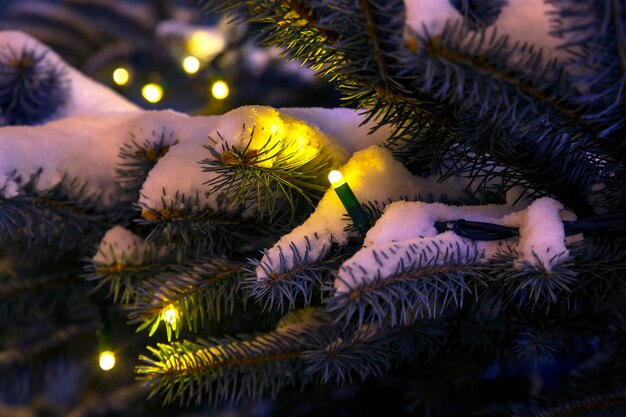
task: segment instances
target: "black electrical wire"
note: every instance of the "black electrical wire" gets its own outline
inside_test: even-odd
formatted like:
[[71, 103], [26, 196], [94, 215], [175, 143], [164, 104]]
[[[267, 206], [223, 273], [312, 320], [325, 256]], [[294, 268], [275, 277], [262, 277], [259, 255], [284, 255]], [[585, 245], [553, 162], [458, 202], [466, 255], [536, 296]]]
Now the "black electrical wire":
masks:
[[[475, 240], [489, 241], [506, 239], [519, 236], [519, 228], [483, 222], [469, 221], [461, 219], [450, 221], [436, 221], [434, 225], [439, 233], [451, 231], [460, 236]], [[563, 221], [564, 227], [565, 235], [569, 236], [589, 231], [598, 230], [626, 230], [626, 213], [612, 213], [573, 221]]]

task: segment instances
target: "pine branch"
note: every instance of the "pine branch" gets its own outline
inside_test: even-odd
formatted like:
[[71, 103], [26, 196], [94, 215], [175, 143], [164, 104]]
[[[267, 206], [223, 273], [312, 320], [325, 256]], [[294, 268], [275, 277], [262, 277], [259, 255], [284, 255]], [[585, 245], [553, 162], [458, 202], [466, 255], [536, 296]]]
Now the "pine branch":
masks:
[[284, 329], [271, 333], [254, 337], [215, 339], [194, 343], [186, 341], [174, 343], [170, 345], [159, 344], [157, 349], [148, 347], [154, 357], [140, 356], [140, 360], [146, 364], [136, 368], [140, 379], [145, 379], [152, 388], [152, 395], [159, 393], [164, 396], [164, 402], [168, 403], [178, 399], [189, 404], [193, 399], [197, 405], [202, 401], [203, 396], [208, 396], [208, 402], [213, 404], [228, 401], [234, 402], [244, 396], [258, 398], [263, 392], [274, 397], [283, 386], [305, 383], [306, 379], [298, 360], [303, 353], [304, 344], [302, 339], [315, 330], [308, 326], [304, 326], [298, 329]]
[[130, 323], [141, 323], [137, 331], [149, 328], [150, 337], [154, 334], [162, 321], [165, 325], [169, 341], [173, 336], [178, 337], [185, 323], [190, 330], [197, 332], [208, 321], [219, 321], [226, 315], [232, 315], [240, 282], [241, 265], [220, 257], [198, 258], [190, 263], [175, 267], [170, 271], [162, 273], [152, 278], [141, 281], [138, 286], [136, 299], [128, 306]]
[[521, 331], [514, 342], [512, 350], [518, 358], [531, 361], [536, 365], [541, 361], [545, 361], [547, 359], [556, 358], [563, 354], [564, 340], [567, 335], [558, 328], [551, 328], [547, 326], [540, 328], [532, 328]]
[[364, 326], [351, 331], [340, 331], [330, 328], [325, 328], [317, 335], [319, 348], [304, 351], [303, 358], [307, 364], [305, 373], [310, 376], [315, 376], [321, 384], [334, 383], [341, 385], [352, 382], [355, 377], [361, 381], [369, 377], [381, 377], [391, 368], [393, 360], [397, 355], [393, 350], [390, 344], [396, 337], [393, 330], [374, 326]]
[[331, 157], [323, 150], [306, 150], [308, 145], [298, 137], [273, 138], [271, 132], [263, 145], [257, 149], [252, 147], [255, 130], [253, 126], [248, 142], [242, 147], [232, 145], [217, 132], [219, 141], [211, 138], [215, 145], [205, 145], [214, 158], [202, 159], [203, 171], [219, 174], [207, 183], [211, 193], [221, 193], [230, 205], [246, 207], [256, 204], [256, 211], [260, 220], [267, 215], [271, 223], [278, 213], [288, 207], [293, 218], [303, 209], [301, 202], [307, 202], [312, 209], [327, 189], [326, 176], [331, 167]]
[[491, 25], [497, 20], [501, 10], [506, 4], [506, 0], [452, 0], [451, 3], [464, 17], [473, 30], [479, 30]]
[[[317, 23], [319, 21], [319, 17], [315, 9], [311, 8], [304, 2], [297, 0], [281, 0], [281, 2], [290, 12], [296, 14], [292, 18], [296, 19], [298, 25], [303, 26], [301, 20], [305, 21], [307, 26], [318, 32], [329, 44], [332, 44], [338, 40], [339, 36], [336, 32], [327, 29]], [[289, 11], [285, 16], [290, 15]]]
[[380, 43], [380, 38], [376, 21], [375, 11], [383, 6], [375, 3], [374, 4], [369, 0], [360, 0], [360, 5], [366, 25], [370, 45], [371, 44], [378, 69], [379, 76], [382, 87], [377, 87], [385, 90], [384, 96], [388, 96], [392, 91], [389, 85], [388, 85], [391, 79], [386, 58]]
[[561, 46], [566, 49], [576, 58], [568, 64], [571, 82], [584, 87], [577, 89], [571, 99], [573, 104], [587, 107], [591, 118], [597, 120], [604, 125], [603, 136], [611, 137], [616, 143], [621, 143], [625, 126], [624, 95], [624, 49], [625, 41], [622, 30], [624, 17], [619, 2], [611, 0], [588, 0], [576, 2], [553, 0], [558, 9], [558, 15], [562, 24], [554, 34], [569, 40]]
[[218, 254], [237, 252], [248, 252], [265, 246], [274, 239], [287, 232], [291, 225], [291, 219], [278, 213], [273, 224], [242, 218], [243, 207], [231, 207], [223, 194], [217, 197], [215, 209], [201, 202], [199, 193], [193, 196], [182, 195], [177, 192], [169, 202], [163, 197], [161, 203], [161, 208], [141, 207], [142, 211], [140, 223], [150, 231], [146, 239], [160, 246], [169, 246], [177, 249], [183, 254], [189, 255], [204, 252], [212, 252]]
[[52, 63], [45, 51], [39, 53], [26, 47], [18, 52], [10, 47], [5, 47], [0, 53], [0, 126], [11, 125], [26, 125], [42, 123], [57, 113], [66, 103], [69, 97], [70, 82], [65, 69]]
[[[480, 263], [481, 253], [468, 254], [467, 259], [460, 246], [455, 250], [449, 251], [434, 241], [420, 249], [423, 253], [413, 248], [409, 248], [405, 255], [407, 262], [400, 262], [392, 276], [382, 276], [380, 271], [366, 271], [366, 279], [361, 279], [356, 283], [348, 282], [337, 277], [348, 289], [344, 291], [337, 291], [327, 301], [327, 310], [341, 323], [354, 322], [358, 325], [389, 322], [392, 326], [409, 324], [419, 319], [440, 317], [449, 306], [462, 307], [467, 293], [478, 297], [478, 288], [485, 285], [485, 265]], [[433, 260], [441, 258], [441, 262]]]
[[[582, 126], [588, 124], [581, 109], [572, 108], [566, 100], [569, 94], [569, 86], [565, 85], [563, 71], [554, 60], [544, 64], [541, 53], [527, 53], [521, 48], [514, 46], [508, 46], [506, 40], [493, 36], [487, 39], [486, 34], [473, 32], [458, 24], [454, 26], [446, 26], [443, 37], [432, 37], [420, 40], [425, 44], [424, 54], [471, 69], [479, 74], [488, 76], [490, 80], [506, 85], [513, 91], [519, 91], [543, 104], [547, 107], [561, 113], [569, 119]], [[528, 105], [520, 100], [511, 102], [496, 109], [514, 115], [524, 113], [523, 106]], [[510, 63], [499, 60], [499, 56], [511, 56], [517, 54], [522, 55], [519, 63], [512, 67]], [[433, 90], [434, 96], [442, 98], [453, 93], [452, 85], [441, 91]], [[468, 101], [462, 104], [467, 107], [478, 104], [479, 96], [470, 96]], [[485, 106], [484, 102], [478, 117], [483, 118], [492, 107]], [[426, 78], [424, 84], [427, 90], [432, 81]], [[497, 113], [492, 115], [493, 120], [500, 118]], [[455, 84], [463, 84], [463, 80], [457, 80]], [[477, 53], [486, 52], [486, 56], [481, 56]], [[471, 90], [476, 87], [466, 86]], [[530, 74], [535, 74], [533, 79]]]
[[621, 299], [626, 292], [626, 284], [620, 275], [620, 271], [626, 267], [626, 253], [624, 247], [605, 240], [592, 240], [583, 245], [572, 247], [571, 256], [575, 260], [572, 269], [577, 275], [577, 283], [572, 289], [571, 295], [566, 301], [573, 306], [579, 306], [592, 307], [599, 310], [605, 309], [616, 303], [621, 303]]
[[[92, 260], [85, 268], [85, 280], [97, 282], [94, 292], [103, 287], [108, 287], [109, 296], [112, 296], [114, 302], [126, 305], [134, 303], [137, 297], [138, 287], [147, 279], [172, 270], [172, 265], [177, 264], [176, 252], [170, 252], [165, 248], [156, 248], [151, 246], [136, 248], [129, 253], [125, 253], [120, 256], [109, 259], [105, 262], [97, 262]], [[141, 260], [140, 262], [128, 260]]]
[[251, 336], [215, 339], [194, 343], [186, 341], [150, 348], [153, 357], [140, 356], [145, 365], [137, 367], [136, 372], [153, 388], [152, 395], [163, 394], [165, 403], [178, 399], [189, 404], [193, 399], [197, 405], [206, 395], [210, 404], [238, 401], [244, 398], [257, 398], [261, 395], [276, 396], [281, 388], [291, 385], [303, 386], [316, 381], [323, 384], [332, 381], [339, 383], [352, 380], [355, 376], [362, 380], [370, 376], [379, 376], [390, 368], [393, 354], [389, 344], [391, 333], [375, 327], [342, 330], [333, 327], [325, 313], [318, 309], [307, 309], [288, 314], [273, 332]]
[[501, 204], [505, 202], [506, 193], [518, 186], [522, 191], [519, 197], [538, 198], [548, 194], [539, 188], [521, 173], [495, 162], [490, 155], [476, 153], [470, 146], [457, 143], [457, 138], [450, 133], [446, 128], [434, 127], [420, 119], [420, 123], [426, 123], [424, 128], [412, 127], [420, 131], [418, 141], [412, 136], [401, 135], [390, 138], [386, 145], [393, 152], [395, 157], [402, 161], [413, 174], [434, 176], [438, 177], [440, 182], [456, 177], [467, 178], [468, 182], [466, 189], [469, 200], [462, 202], [468, 204]]
[[507, 313], [497, 307], [479, 302], [462, 311], [455, 317], [448, 321], [445, 334], [448, 338], [445, 342], [460, 346], [463, 350], [486, 357], [490, 357], [500, 350], [511, 351], [512, 341], [519, 333], [519, 329], [524, 326], [515, 320], [519, 317]]
[[491, 266], [490, 274], [493, 278], [489, 285], [492, 290], [497, 291], [493, 298], [506, 305], [518, 306], [517, 308], [528, 308], [535, 311], [542, 310], [547, 311], [558, 306], [562, 309], [574, 311], [579, 308], [600, 309], [612, 300], [619, 300], [626, 292], [626, 288], [618, 272], [625, 266], [626, 254], [621, 248], [601, 241], [597, 242], [587, 240], [570, 248], [570, 257], [555, 265], [551, 271], [547, 271], [528, 266], [519, 265], [517, 261], [518, 255], [512, 252], [498, 254]]
[[[458, 25], [446, 27], [441, 37], [420, 39], [426, 46], [418, 60], [411, 64], [424, 75], [415, 77], [420, 90], [448, 103], [458, 103], [460, 114], [467, 112], [457, 129], [458, 136], [480, 154], [488, 153], [498, 163], [518, 171], [530, 182], [538, 185], [580, 213], [587, 214], [593, 213], [584, 196], [589, 190], [591, 178], [600, 178], [600, 168], [588, 162], [589, 145], [599, 141], [602, 128], [587, 116], [587, 109], [578, 104], [574, 108], [568, 102], [572, 88], [564, 74], [563, 68], [555, 61], [544, 63], [540, 53], [526, 51], [522, 48], [508, 45], [506, 38], [488, 37], [485, 33], [471, 33], [466, 27]], [[537, 122], [545, 116], [550, 120], [550, 125]], [[519, 56], [513, 65], [509, 56]], [[488, 136], [483, 131], [487, 129], [493, 130]]]
[[[334, 251], [330, 248], [324, 248], [318, 258], [313, 260], [309, 259], [309, 253], [311, 246], [311, 239], [306, 236], [306, 246], [302, 252], [295, 244], [291, 244], [285, 253], [281, 246], [278, 265], [273, 264], [270, 257], [266, 255], [266, 261], [249, 258], [248, 263], [254, 268], [248, 269], [245, 281], [245, 286], [251, 298], [263, 305], [264, 310], [276, 310], [282, 312], [286, 309], [293, 310], [300, 304], [305, 307], [313, 303], [313, 294], [319, 293], [324, 284], [329, 278], [331, 273], [345, 256]], [[257, 268], [262, 272], [260, 277], [257, 273]], [[317, 235], [312, 238], [317, 240]]]
[[[512, 251], [507, 253], [498, 254], [492, 266], [495, 281], [501, 280], [503, 287], [501, 294], [505, 303], [517, 303], [519, 307], [530, 305], [536, 307], [543, 307], [547, 309], [552, 304], [556, 303], [560, 295], [570, 292], [576, 280], [576, 274], [570, 268], [571, 264], [568, 260], [557, 264], [549, 271], [537, 267], [530, 263], [517, 264], [518, 254]], [[555, 258], [561, 254], [554, 254]]]
[[122, 161], [118, 163], [115, 171], [117, 176], [116, 180], [122, 190], [129, 194], [129, 200], [136, 201], [139, 196], [140, 190], [150, 171], [156, 164], [169, 150], [171, 146], [175, 146], [178, 142], [174, 137], [174, 131], [167, 133], [164, 128], [160, 133], [153, 131], [151, 133], [150, 138], [144, 138], [142, 144], [137, 141], [137, 134], [131, 132], [131, 143], [126, 142], [121, 149], [118, 156]]
[[469, 182], [466, 188], [469, 193], [476, 198], [479, 204], [495, 203], [500, 204], [505, 202], [504, 198], [509, 191], [515, 188], [522, 189], [518, 199], [525, 197], [531, 199], [537, 199], [547, 195], [546, 191], [542, 190], [537, 183], [532, 183], [531, 179], [509, 167], [498, 164], [489, 155], [477, 155], [469, 147], [458, 145], [449, 147], [449, 152], [443, 156], [444, 160], [435, 172], [443, 181], [454, 176], [468, 178]]
[[114, 208], [106, 212], [97, 209], [100, 205], [100, 198], [97, 193], [90, 191], [87, 184], [76, 179], [65, 177], [55, 186], [42, 192], [36, 190], [35, 182], [41, 171], [26, 182], [18, 177], [13, 179], [19, 184], [20, 192], [18, 196], [6, 199], [0, 197], [0, 241], [13, 241], [26, 249], [41, 245], [50, 249], [54, 248], [57, 256], [61, 252], [71, 250], [90, 241], [96, 241], [101, 234], [123, 215]]

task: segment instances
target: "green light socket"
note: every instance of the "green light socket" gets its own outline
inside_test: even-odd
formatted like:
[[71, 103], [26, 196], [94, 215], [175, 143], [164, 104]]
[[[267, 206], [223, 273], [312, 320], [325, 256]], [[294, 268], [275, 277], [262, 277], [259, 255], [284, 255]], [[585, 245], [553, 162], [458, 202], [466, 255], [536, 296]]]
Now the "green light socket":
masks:
[[354, 193], [347, 183], [345, 183], [334, 189], [349, 215], [355, 228], [362, 234], [366, 233], [368, 229], [368, 218], [361, 205]]

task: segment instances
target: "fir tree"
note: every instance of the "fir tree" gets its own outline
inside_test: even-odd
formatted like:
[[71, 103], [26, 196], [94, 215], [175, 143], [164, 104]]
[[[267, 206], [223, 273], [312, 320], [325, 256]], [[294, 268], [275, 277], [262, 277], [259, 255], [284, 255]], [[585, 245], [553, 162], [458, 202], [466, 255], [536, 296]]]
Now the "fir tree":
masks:
[[[81, 415], [172, 415], [193, 406], [200, 412], [234, 402], [242, 413], [260, 415], [259, 404], [271, 404], [267, 415], [350, 415], [378, 413], [430, 416], [608, 416], [626, 413], [626, 286], [622, 277], [626, 266], [625, 126], [626, 122], [626, 2], [618, 0], [488, 1], [201, 0], [202, 7], [254, 23], [264, 44], [277, 45], [336, 84], [347, 105], [361, 110], [361, 117], [348, 110], [241, 108], [217, 117], [189, 117], [167, 112], [83, 113], [42, 126], [0, 128], [0, 155], [1, 333], [2, 398], [17, 412]], [[94, 364], [97, 353], [116, 354], [118, 363], [108, 375], [93, 369], [79, 391], [67, 404], [34, 401], [58, 371], [60, 356], [69, 355], [72, 368]], [[79, 98], [71, 88], [52, 97], [34, 94], [37, 105], [21, 106], [15, 124], [41, 120], [40, 110], [63, 96], [68, 107]], [[26, 87], [2, 89], [4, 103], [18, 103], [24, 91], [33, 91], [48, 72], [36, 66], [19, 79]], [[341, 206], [334, 189], [346, 199], [348, 185], [361, 200]], [[40, 139], [36, 144], [12, 148], [11, 141]], [[339, 167], [346, 179], [334, 174], [330, 188], [325, 176]], [[67, 142], [68, 131], [90, 142]], [[85, 121], [96, 133], [77, 132]], [[65, 74], [62, 62], [52, 74]]]

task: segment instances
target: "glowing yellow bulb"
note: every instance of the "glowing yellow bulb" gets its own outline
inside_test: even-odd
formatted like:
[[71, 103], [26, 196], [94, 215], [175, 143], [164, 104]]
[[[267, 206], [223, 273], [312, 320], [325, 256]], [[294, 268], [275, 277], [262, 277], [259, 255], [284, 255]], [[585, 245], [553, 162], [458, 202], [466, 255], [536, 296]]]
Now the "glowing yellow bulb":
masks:
[[229, 88], [227, 84], [223, 81], [216, 81], [212, 86], [211, 90], [213, 97], [219, 100], [222, 100], [226, 98], [229, 94]]
[[99, 365], [101, 369], [106, 371], [110, 370], [114, 367], [116, 362], [115, 355], [112, 351], [104, 351], [100, 353], [99, 358]]
[[184, 71], [189, 74], [194, 74], [198, 72], [200, 68], [200, 60], [194, 56], [188, 56], [183, 59], [182, 64]]
[[162, 99], [163, 95], [163, 88], [157, 84], [151, 83], [143, 86], [142, 91], [142, 95], [147, 102], [153, 103], [157, 103]]
[[225, 46], [225, 40], [223, 35], [207, 31], [198, 30], [191, 35], [186, 44], [188, 52], [192, 55], [200, 58], [207, 59], [217, 54], [223, 50]]
[[115, 83], [120, 86], [123, 86], [128, 84], [130, 80], [130, 72], [125, 68], [118, 68], [113, 71], [113, 73], [112, 78]]
[[180, 313], [179, 312], [174, 305], [169, 305], [163, 309], [162, 315], [163, 319], [166, 323], [170, 324], [170, 325], [174, 331], [175, 330], [180, 317]]
[[343, 176], [340, 171], [336, 170], [333, 170], [329, 173], [328, 178], [330, 182], [334, 189], [342, 185], [346, 182]]

